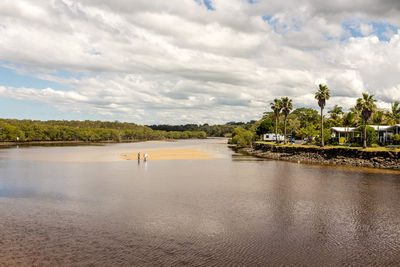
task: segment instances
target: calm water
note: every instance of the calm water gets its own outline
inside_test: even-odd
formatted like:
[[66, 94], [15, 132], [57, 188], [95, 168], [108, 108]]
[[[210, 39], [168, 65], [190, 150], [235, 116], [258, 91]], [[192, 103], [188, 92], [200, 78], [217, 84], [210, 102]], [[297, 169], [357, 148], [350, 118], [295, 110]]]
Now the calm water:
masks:
[[[0, 150], [0, 265], [161, 265], [248, 265], [400, 265], [400, 177], [397, 173], [369, 172], [359, 169], [330, 168], [276, 161], [262, 160], [236, 155], [220, 140], [159, 142], [97, 146], [9, 148]], [[220, 158], [197, 160], [170, 160], [142, 162], [120, 160], [119, 154], [140, 150], [149, 151], [164, 148], [191, 148], [204, 150]]]

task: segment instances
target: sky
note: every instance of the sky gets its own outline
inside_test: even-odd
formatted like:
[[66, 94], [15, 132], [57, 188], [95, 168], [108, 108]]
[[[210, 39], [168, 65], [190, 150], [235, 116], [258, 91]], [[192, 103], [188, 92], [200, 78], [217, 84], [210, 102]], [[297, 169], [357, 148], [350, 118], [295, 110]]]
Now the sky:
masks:
[[231, 121], [247, 121], [260, 118], [265, 111], [270, 111], [269, 103], [274, 99], [287, 96], [293, 99], [294, 107], [319, 108], [313, 94], [321, 82], [331, 89], [331, 97], [327, 103], [327, 110], [337, 104], [348, 110], [363, 92], [374, 94], [379, 108], [389, 108], [391, 103], [400, 99], [400, 0], [338, 0], [334, 1], [302, 0], [269, 1], [255, 0], [45, 0], [38, 1], [18, 0], [1, 0], [0, 5], [0, 118], [47, 119], [124, 121], [145, 124], [225, 123]]

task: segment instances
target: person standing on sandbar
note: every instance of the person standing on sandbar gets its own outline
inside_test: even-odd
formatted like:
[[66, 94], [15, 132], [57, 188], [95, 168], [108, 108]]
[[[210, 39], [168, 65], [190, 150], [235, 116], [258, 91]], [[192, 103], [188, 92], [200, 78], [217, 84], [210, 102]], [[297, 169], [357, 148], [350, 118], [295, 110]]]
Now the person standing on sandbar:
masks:
[[144, 161], [147, 161], [148, 155], [146, 152], [144, 155]]
[[138, 152], [137, 157], [138, 161], [140, 161], [140, 152]]

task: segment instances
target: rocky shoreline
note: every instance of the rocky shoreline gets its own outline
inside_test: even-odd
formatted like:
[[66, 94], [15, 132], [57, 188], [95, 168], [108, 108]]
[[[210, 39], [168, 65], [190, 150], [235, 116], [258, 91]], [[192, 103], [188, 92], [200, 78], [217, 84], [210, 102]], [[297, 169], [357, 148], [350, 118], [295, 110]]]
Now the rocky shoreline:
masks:
[[334, 165], [340, 165], [386, 169], [400, 170], [400, 153], [395, 151], [368, 151], [356, 149], [344, 148], [322, 148], [314, 147], [292, 146], [277, 146], [270, 144], [258, 143], [254, 143], [252, 148], [247, 148], [239, 149], [239, 152], [248, 154], [256, 157], [297, 162], [304, 163]]

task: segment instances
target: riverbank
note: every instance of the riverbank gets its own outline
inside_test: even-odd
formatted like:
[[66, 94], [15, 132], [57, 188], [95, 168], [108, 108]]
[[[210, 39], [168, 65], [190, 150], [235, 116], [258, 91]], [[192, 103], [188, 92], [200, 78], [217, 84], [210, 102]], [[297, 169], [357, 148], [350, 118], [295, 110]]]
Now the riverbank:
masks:
[[252, 148], [247, 148], [239, 149], [238, 152], [248, 154], [256, 157], [297, 162], [304, 163], [334, 165], [340, 165], [386, 169], [400, 170], [400, 153], [397, 151], [374, 151], [346, 148], [324, 148], [300, 146], [277, 146], [273, 144], [259, 143], [254, 143]]

